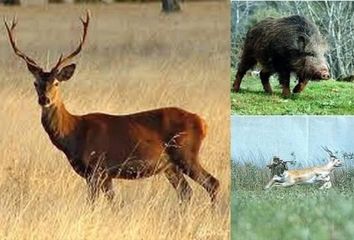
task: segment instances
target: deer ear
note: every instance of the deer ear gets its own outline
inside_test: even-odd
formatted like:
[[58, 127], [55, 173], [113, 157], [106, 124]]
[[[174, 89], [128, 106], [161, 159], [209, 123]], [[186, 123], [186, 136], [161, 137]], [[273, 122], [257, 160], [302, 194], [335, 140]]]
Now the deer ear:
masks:
[[76, 64], [72, 64], [68, 65], [62, 68], [58, 74], [57, 73], [56, 79], [59, 81], [66, 81], [70, 79], [74, 73], [76, 66]]
[[28, 64], [27, 65], [28, 70], [32, 73], [35, 78], [38, 79], [42, 70], [40, 67], [34, 65]]

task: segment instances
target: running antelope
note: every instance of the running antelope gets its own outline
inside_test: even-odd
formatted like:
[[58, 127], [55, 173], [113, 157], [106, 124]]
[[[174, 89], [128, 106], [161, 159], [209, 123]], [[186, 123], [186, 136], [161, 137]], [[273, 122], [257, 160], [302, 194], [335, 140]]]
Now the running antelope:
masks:
[[265, 187], [265, 189], [269, 189], [273, 186], [288, 187], [299, 184], [314, 184], [318, 183], [322, 184], [320, 189], [328, 189], [332, 187], [331, 179], [330, 178], [330, 174], [334, 169], [343, 165], [343, 162], [334, 155], [327, 147], [323, 149], [329, 154], [330, 158], [329, 162], [322, 166], [315, 167], [297, 170], [290, 170], [286, 171], [281, 175], [274, 175], [270, 181]]
[[26, 63], [29, 71], [35, 78], [34, 84], [38, 97], [38, 102], [42, 110], [41, 122], [52, 143], [65, 154], [75, 172], [87, 181], [89, 192], [89, 200], [93, 202], [101, 190], [110, 201], [114, 196], [112, 178], [133, 179], [139, 179], [149, 177], [162, 172], [175, 189], [181, 201], [187, 201], [191, 198], [192, 190], [184, 175], [188, 176], [199, 184], [209, 193], [212, 203], [214, 203], [219, 189], [219, 181], [203, 168], [198, 159], [199, 152], [202, 141], [206, 135], [206, 122], [197, 115], [178, 108], [163, 108], [126, 115], [112, 115], [101, 113], [92, 113], [80, 116], [71, 114], [65, 107], [60, 95], [59, 85], [72, 77], [76, 67], [74, 63], [68, 64], [75, 56], [79, 54], [85, 41], [90, 18], [88, 11], [85, 19], [81, 18], [83, 26], [83, 34], [77, 48], [65, 57], [61, 55], [55, 66], [49, 71], [44, 70], [31, 58], [18, 49], [14, 36], [14, 30], [17, 23], [15, 18], [10, 25], [5, 21], [7, 31], [10, 43], [16, 55], [23, 59]]

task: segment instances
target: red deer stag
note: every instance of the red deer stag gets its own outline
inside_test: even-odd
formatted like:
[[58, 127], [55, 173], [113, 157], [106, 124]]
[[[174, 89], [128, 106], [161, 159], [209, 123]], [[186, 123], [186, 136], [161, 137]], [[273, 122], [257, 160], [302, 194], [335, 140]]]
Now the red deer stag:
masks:
[[206, 134], [206, 124], [199, 116], [177, 108], [163, 108], [127, 115], [115, 116], [102, 113], [92, 113], [80, 116], [71, 114], [65, 107], [60, 97], [59, 84], [70, 79], [74, 72], [76, 64], [67, 64], [72, 58], [79, 54], [85, 41], [90, 18], [88, 11], [85, 20], [81, 19], [83, 26], [83, 36], [78, 46], [73, 52], [66, 56], [61, 55], [55, 66], [49, 71], [45, 71], [32, 59], [17, 48], [14, 36], [14, 30], [17, 23], [14, 18], [10, 27], [5, 19], [5, 24], [11, 45], [16, 55], [25, 60], [28, 69], [35, 78], [34, 84], [38, 97], [38, 102], [42, 109], [41, 122], [51, 141], [59, 150], [63, 151], [76, 173], [87, 180], [89, 191], [89, 198], [93, 203], [101, 190], [108, 199], [112, 200], [114, 196], [112, 185], [112, 178], [137, 179], [148, 177], [163, 172], [171, 184], [176, 190], [181, 201], [187, 201], [191, 199], [192, 190], [184, 176], [184, 174], [199, 183], [209, 194], [213, 204], [219, 189], [219, 181], [204, 169], [199, 162], [198, 155], [202, 141]]

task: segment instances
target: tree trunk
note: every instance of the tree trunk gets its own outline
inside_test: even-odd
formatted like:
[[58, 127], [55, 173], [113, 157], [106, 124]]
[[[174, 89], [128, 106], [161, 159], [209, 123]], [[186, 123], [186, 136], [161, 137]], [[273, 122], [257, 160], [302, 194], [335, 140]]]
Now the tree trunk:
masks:
[[48, 0], [20, 0], [19, 3], [20, 1], [20, 5], [27, 6], [34, 5], [32, 6], [37, 5], [44, 5], [48, 4]]
[[179, 2], [179, 0], [162, 0], [162, 11], [167, 13], [179, 11], [181, 10]]

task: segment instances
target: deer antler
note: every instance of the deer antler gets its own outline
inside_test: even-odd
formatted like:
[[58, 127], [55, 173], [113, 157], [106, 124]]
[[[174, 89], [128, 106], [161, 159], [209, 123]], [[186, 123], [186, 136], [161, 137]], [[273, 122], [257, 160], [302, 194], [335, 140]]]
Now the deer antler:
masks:
[[15, 17], [14, 17], [11, 24], [11, 26], [10, 28], [5, 18], [4, 19], [5, 27], [6, 27], [10, 42], [13, 49], [16, 55], [20, 57], [25, 60], [27, 64], [40, 68], [36, 62], [33, 59], [26, 55], [18, 49], [16, 45], [16, 41], [13, 34], [15, 28], [17, 24], [17, 21]]
[[335, 157], [335, 156], [332, 151], [327, 148], [329, 147], [323, 147], [322, 145], [322, 149], [327, 152], [330, 156], [331, 157]]
[[86, 14], [86, 20], [85, 20], [82, 18], [80, 18], [81, 21], [83, 25], [83, 35], [81, 39], [78, 47], [70, 54], [65, 57], [64, 58], [62, 53], [57, 63], [52, 69], [51, 71], [54, 71], [58, 69], [73, 58], [74, 57], [81, 52], [81, 50], [86, 38], [88, 26], [90, 18], [90, 13], [87, 9]]

